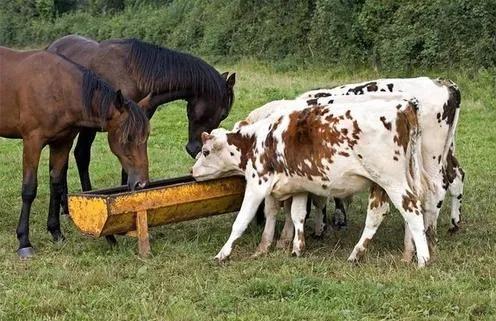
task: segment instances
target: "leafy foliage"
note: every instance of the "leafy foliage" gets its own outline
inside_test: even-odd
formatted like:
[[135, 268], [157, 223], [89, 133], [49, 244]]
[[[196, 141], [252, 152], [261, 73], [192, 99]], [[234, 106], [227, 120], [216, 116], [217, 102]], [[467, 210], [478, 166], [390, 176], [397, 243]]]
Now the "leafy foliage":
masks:
[[469, 68], [473, 70], [496, 67], [496, 0], [475, 1], [465, 0], [420, 0], [415, 2], [404, 0], [230, 0], [111, 0], [0, 0], [0, 45], [31, 46], [35, 44], [46, 44], [67, 33], [77, 33], [99, 39], [122, 37], [137, 37], [159, 44], [213, 57], [230, 57], [236, 59], [243, 56], [250, 56], [284, 64], [285, 60], [294, 63], [308, 62], [331, 66], [336, 65], [356, 66], [364, 64], [389, 71], [408, 72], [418, 67], [427, 68], [441, 67], [452, 69]]

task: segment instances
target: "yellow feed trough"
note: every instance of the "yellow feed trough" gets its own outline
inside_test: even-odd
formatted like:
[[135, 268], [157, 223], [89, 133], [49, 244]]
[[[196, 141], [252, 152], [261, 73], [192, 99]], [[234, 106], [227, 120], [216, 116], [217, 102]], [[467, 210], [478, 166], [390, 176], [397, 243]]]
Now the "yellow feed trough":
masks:
[[161, 225], [195, 219], [208, 216], [232, 212], [239, 210], [244, 195], [245, 181], [243, 177], [232, 177], [201, 182], [197, 182], [190, 176], [182, 177], [152, 182], [148, 187], [142, 190], [131, 192], [124, 186], [69, 195], [69, 210], [72, 220], [82, 233], [96, 237], [115, 234], [126, 234], [138, 237], [139, 252], [140, 256], [147, 256], [150, 251], [148, 232], [148, 227]]

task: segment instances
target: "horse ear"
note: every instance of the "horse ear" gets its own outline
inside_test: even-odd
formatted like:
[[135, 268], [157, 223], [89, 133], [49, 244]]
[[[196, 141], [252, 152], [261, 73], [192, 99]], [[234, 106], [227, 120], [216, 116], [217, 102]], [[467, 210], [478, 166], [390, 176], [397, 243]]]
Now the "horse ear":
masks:
[[236, 73], [232, 73], [227, 79], [226, 81], [229, 88], [233, 88], [235, 84], [236, 80]]
[[118, 111], [123, 112], [125, 107], [124, 98], [120, 89], [116, 91], [116, 97], [115, 95], [114, 105]]
[[227, 80], [227, 75], [228, 77], [229, 72], [225, 72], [221, 74], [221, 77], [225, 80]]
[[147, 96], [138, 102], [138, 106], [144, 111], [146, 111], [149, 107], [150, 109], [150, 104], [152, 96], [152, 95], [151, 91]]

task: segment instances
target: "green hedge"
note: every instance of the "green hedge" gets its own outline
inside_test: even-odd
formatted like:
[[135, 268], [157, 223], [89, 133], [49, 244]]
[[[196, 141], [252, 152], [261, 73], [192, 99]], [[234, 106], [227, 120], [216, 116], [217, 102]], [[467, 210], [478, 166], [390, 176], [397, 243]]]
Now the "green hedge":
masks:
[[273, 61], [290, 61], [298, 63], [316, 63], [324, 65], [367, 66], [395, 71], [406, 71], [416, 68], [478, 69], [496, 67], [496, 0], [318, 0], [149, 0], [145, 1], [131, 0], [2, 0], [0, 7], [0, 44], [10, 46], [30, 46], [48, 43], [71, 32], [99, 39], [126, 37], [136, 37], [162, 45], [213, 57], [228, 57], [232, 59], [248, 56]]

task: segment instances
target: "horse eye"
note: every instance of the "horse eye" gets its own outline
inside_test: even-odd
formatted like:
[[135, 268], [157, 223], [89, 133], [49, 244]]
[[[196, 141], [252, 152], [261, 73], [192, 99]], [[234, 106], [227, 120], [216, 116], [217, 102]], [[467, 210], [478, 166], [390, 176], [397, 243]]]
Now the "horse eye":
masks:
[[210, 151], [206, 150], [205, 150], [202, 152], [205, 157], [207, 157], [210, 153]]

